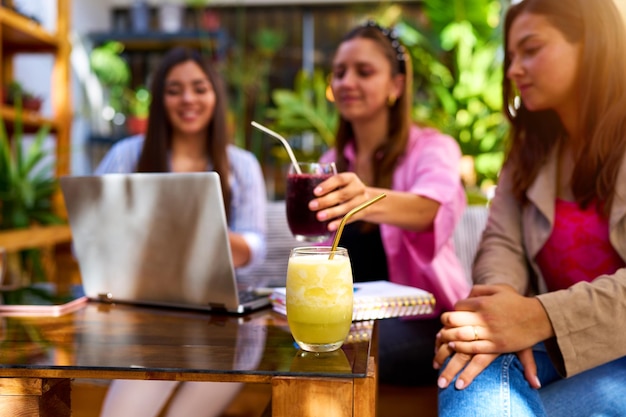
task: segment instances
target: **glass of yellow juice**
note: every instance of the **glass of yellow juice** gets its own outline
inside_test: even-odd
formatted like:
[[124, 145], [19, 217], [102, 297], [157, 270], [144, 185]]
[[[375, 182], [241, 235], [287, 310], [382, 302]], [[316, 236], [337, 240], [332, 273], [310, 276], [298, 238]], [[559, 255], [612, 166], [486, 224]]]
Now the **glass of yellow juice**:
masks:
[[286, 284], [286, 302], [287, 318], [291, 333], [302, 350], [314, 352], [329, 352], [339, 349], [348, 335], [352, 321], [353, 307], [353, 280], [349, 256], [346, 248], [336, 248], [333, 252], [330, 247], [320, 246], [318, 247], [299, 247], [292, 250], [289, 257]]

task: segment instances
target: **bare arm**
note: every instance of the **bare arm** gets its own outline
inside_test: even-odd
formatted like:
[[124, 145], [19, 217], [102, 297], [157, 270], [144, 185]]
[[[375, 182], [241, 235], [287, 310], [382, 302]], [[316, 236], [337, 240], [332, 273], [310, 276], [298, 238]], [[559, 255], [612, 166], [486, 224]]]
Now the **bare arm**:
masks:
[[251, 253], [250, 249], [247, 243], [243, 237], [239, 234], [234, 232], [229, 232], [229, 239], [233, 261], [235, 268], [240, 267], [246, 265], [250, 261]]
[[318, 212], [317, 216], [318, 220], [335, 219], [328, 225], [331, 232], [337, 229], [344, 215], [358, 205], [384, 192], [387, 197], [356, 214], [350, 221], [365, 220], [373, 223], [393, 225], [410, 231], [421, 231], [431, 228], [440, 205], [437, 201], [411, 193], [365, 186], [355, 173], [346, 172], [334, 176], [323, 182], [315, 191], [317, 198], [311, 201], [309, 208]]

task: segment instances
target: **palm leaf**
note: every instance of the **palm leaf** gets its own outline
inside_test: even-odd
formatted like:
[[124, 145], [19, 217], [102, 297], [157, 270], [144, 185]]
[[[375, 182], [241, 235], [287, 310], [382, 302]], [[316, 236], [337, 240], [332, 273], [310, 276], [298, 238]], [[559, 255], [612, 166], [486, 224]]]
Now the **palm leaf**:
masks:
[[48, 155], [44, 148], [44, 142], [50, 131], [50, 126], [44, 125], [36, 132], [34, 140], [25, 149], [24, 144], [23, 116], [21, 98], [18, 94], [15, 99], [15, 118], [12, 125], [12, 138], [9, 137], [4, 120], [0, 119], [0, 198], [2, 202], [0, 206], [0, 229], [22, 228], [27, 227], [33, 222], [44, 224], [58, 223], [62, 220], [53, 213], [51, 198], [57, 188], [57, 181], [51, 174], [54, 162], [44, 162]]
[[8, 192], [9, 188], [9, 179], [11, 175], [11, 149], [7, 135], [6, 130], [3, 119], [0, 116], [0, 193], [4, 193]]
[[20, 175], [25, 176], [29, 174], [47, 155], [43, 148], [44, 142], [50, 130], [49, 125], [44, 125], [36, 134], [36, 138], [30, 146], [26, 155], [22, 161]]
[[276, 130], [293, 135], [313, 131], [323, 142], [326, 147], [334, 145], [334, 135], [336, 123], [336, 111], [334, 107], [326, 98], [326, 81], [321, 71], [317, 70], [310, 74], [300, 70], [295, 79], [293, 90], [283, 89], [273, 90], [272, 97], [275, 107], [268, 110], [266, 114], [270, 118], [274, 120], [273, 126]]

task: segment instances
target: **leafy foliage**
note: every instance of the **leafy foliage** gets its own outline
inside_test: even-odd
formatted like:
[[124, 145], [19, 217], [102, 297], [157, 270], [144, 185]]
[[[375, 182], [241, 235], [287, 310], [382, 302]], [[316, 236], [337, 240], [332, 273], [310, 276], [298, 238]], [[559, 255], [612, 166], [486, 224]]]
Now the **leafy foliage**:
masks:
[[127, 90], [125, 96], [126, 101], [128, 104], [128, 108], [129, 114], [141, 118], [147, 118], [149, 114], [149, 109], [151, 101], [151, 93], [147, 88], [143, 86], [139, 86], [134, 90]]
[[21, 83], [13, 79], [8, 85], [6, 89], [6, 100], [7, 104], [14, 105], [16, 100], [18, 96], [21, 97], [22, 101], [23, 102], [27, 100], [41, 100], [41, 97], [25, 89]]
[[312, 131], [328, 148], [334, 144], [334, 137], [337, 120], [337, 113], [333, 105], [327, 100], [326, 95], [327, 84], [321, 71], [317, 70], [311, 74], [301, 71], [297, 74], [293, 90], [283, 89], [277, 89], [273, 91], [272, 98], [276, 107], [268, 110], [266, 115], [274, 120], [272, 128], [287, 135], [293, 135], [308, 131]]
[[501, 110], [501, 47], [499, 25], [500, 2], [496, 0], [430, 0], [425, 3], [425, 11], [429, 25], [412, 25], [408, 22], [401, 21], [396, 26], [402, 40], [407, 46], [414, 62], [415, 83], [418, 95], [414, 112], [416, 119], [424, 120], [457, 139], [464, 155], [473, 156], [478, 183], [495, 180], [503, 159], [503, 139], [506, 135], [507, 125]]
[[115, 86], [127, 86], [130, 81], [130, 70], [125, 60], [121, 57], [124, 47], [121, 42], [111, 41], [95, 48], [91, 51], [89, 59], [91, 68], [94, 73], [103, 84], [110, 87]]
[[[271, 125], [272, 129], [288, 136], [299, 136], [302, 141], [307, 134], [312, 134], [313, 142], [311, 146], [292, 146], [298, 160], [317, 160], [323, 151], [333, 146], [336, 127], [338, 121], [336, 108], [327, 98], [327, 90], [328, 86], [321, 70], [316, 70], [311, 74], [302, 70], [297, 73], [293, 90], [285, 89], [277, 89], [272, 92], [272, 99], [275, 107], [266, 110], [266, 116], [272, 120]], [[288, 155], [282, 146], [277, 146], [272, 153], [279, 161], [288, 161]]]
[[[503, 139], [506, 135], [507, 125], [501, 110], [501, 38], [499, 29], [501, 6], [500, 0], [429, 0], [424, 2], [425, 21], [416, 22], [405, 20], [397, 5], [391, 5], [378, 13], [378, 20], [385, 26], [394, 26], [412, 58], [415, 95], [413, 114], [416, 120], [435, 127], [457, 139], [463, 154], [473, 157], [478, 184], [495, 181], [503, 159]], [[333, 145], [336, 122], [336, 111], [325, 99], [326, 84], [320, 69], [308, 80], [302, 73], [297, 77], [293, 90], [277, 89], [272, 96], [275, 108], [268, 111], [267, 116], [273, 119], [273, 128], [285, 134], [294, 135], [307, 131], [313, 131], [329, 146]]]
[[225, 60], [220, 62], [222, 75], [230, 89], [235, 94], [231, 110], [240, 127], [234, 129], [236, 144], [254, 152], [258, 157], [261, 153], [261, 145], [264, 140], [259, 132], [252, 129], [249, 123], [253, 120], [258, 120], [260, 114], [267, 106], [269, 99], [269, 78], [274, 57], [286, 41], [284, 33], [280, 30], [265, 28], [261, 28], [253, 33], [251, 45], [246, 45], [244, 39], [244, 33], [238, 34], [237, 42], [231, 46], [231, 53]]
[[34, 140], [27, 149], [23, 149], [23, 130], [21, 118], [21, 103], [18, 99], [17, 115], [14, 125], [13, 140], [10, 141], [3, 121], [0, 118], [0, 229], [22, 228], [27, 227], [33, 222], [41, 224], [50, 224], [61, 223], [61, 219], [52, 212], [52, 205], [51, 198], [57, 187], [57, 180], [49, 174], [52, 167], [52, 162], [46, 163], [47, 152], [43, 148], [44, 141], [50, 131], [49, 126], [43, 126], [36, 134]]
[[[28, 148], [24, 149], [22, 114], [22, 97], [17, 95], [15, 105], [16, 115], [10, 140], [4, 121], [0, 117], [0, 230], [20, 228], [25, 228], [34, 223], [42, 225], [59, 224], [63, 221], [53, 212], [52, 197], [58, 186], [56, 178], [50, 175], [52, 168], [52, 162], [45, 162], [48, 155], [43, 146], [50, 129], [46, 124], [37, 132], [33, 141]], [[45, 281], [45, 272], [42, 262], [41, 252], [35, 248], [18, 253], [22, 270], [30, 270], [35, 280]]]
[[130, 68], [127, 62], [122, 56], [124, 45], [116, 41], [110, 41], [93, 49], [90, 53], [89, 60], [91, 70], [96, 76], [105, 91], [105, 100], [115, 111], [140, 117], [147, 117], [148, 110], [150, 99], [149, 91], [144, 87], [140, 85], [135, 91], [130, 87], [131, 73]]

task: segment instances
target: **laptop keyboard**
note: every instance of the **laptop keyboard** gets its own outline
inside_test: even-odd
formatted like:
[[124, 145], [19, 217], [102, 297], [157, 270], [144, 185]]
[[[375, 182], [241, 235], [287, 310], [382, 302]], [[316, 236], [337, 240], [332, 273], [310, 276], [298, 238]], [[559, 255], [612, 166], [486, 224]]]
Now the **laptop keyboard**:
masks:
[[240, 304], [244, 304], [264, 297], [267, 297], [267, 295], [263, 295], [251, 290], [246, 290], [242, 291], [239, 291], [239, 294]]

